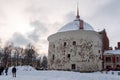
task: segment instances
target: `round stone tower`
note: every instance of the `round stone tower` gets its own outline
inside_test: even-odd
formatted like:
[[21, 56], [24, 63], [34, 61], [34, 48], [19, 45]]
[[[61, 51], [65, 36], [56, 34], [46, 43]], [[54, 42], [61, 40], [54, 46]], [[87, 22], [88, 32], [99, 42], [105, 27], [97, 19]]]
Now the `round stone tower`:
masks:
[[102, 54], [102, 40], [101, 36], [98, 32], [94, 31], [92, 27], [87, 23], [80, 19], [79, 13], [77, 10], [77, 15], [75, 20], [67, 24], [61, 28], [58, 32], [54, 34], [49, 36], [48, 39], [49, 43], [48, 60], [48, 67], [49, 69], [62, 70], [69, 70], [85, 72], [98, 71], [102, 69], [102, 62], [100, 58]]

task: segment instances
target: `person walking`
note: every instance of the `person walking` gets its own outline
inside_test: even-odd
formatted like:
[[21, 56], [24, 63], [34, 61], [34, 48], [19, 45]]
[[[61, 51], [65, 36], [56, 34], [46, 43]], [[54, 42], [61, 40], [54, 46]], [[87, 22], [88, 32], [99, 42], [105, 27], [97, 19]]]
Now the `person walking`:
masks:
[[5, 71], [6, 77], [8, 74], [8, 66], [7, 68], [6, 66]]
[[12, 73], [13, 77], [16, 77], [16, 70], [15, 65], [12, 69]]
[[1, 66], [0, 67], [0, 76], [2, 72]]
[[2, 65], [1, 70], [1, 75], [4, 75], [4, 71], [3, 73], [4, 70], [4, 67]]

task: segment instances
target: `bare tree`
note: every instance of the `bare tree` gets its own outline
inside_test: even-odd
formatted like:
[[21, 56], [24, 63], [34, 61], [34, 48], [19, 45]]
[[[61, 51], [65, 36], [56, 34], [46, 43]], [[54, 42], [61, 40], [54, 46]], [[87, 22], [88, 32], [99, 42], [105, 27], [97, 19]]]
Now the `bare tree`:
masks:
[[34, 50], [34, 46], [32, 44], [28, 44], [26, 49], [25, 50], [25, 54], [26, 56], [25, 57], [27, 61], [26, 60], [27, 64], [28, 65], [29, 65], [33, 66], [33, 62], [36, 58], [35, 53], [37, 52]]
[[43, 56], [42, 63], [43, 64], [41, 64], [43, 69], [47, 69], [47, 66], [48, 60], [46, 56]]
[[11, 47], [10, 46], [6, 46], [4, 49], [4, 53], [3, 62], [4, 62], [3, 66], [5, 67], [10, 65], [8, 62], [10, 61], [11, 55]]

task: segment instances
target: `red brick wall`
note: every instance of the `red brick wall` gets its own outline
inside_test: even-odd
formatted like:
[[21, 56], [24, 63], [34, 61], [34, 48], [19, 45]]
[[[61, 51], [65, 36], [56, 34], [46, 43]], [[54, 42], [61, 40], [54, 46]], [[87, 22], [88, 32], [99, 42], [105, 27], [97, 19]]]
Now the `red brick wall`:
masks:
[[83, 29], [84, 28], [83, 24], [84, 24], [83, 20], [80, 20], [80, 29]]
[[105, 30], [102, 31], [98, 33], [101, 34], [102, 38], [102, 43], [103, 41], [102, 46], [103, 44], [102, 49], [103, 53], [105, 50], [109, 50], [109, 39], [108, 38]]

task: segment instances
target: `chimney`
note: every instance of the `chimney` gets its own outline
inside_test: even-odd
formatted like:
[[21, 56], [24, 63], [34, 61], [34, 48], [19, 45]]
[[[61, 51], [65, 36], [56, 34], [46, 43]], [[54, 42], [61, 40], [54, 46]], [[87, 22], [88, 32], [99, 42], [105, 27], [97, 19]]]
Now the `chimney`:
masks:
[[84, 24], [83, 20], [80, 20], [80, 24], [79, 29], [83, 29], [83, 24]]
[[116, 50], [119, 48], [115, 47], [115, 51]]
[[120, 42], [118, 42], [118, 49], [120, 49]]

